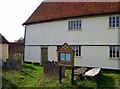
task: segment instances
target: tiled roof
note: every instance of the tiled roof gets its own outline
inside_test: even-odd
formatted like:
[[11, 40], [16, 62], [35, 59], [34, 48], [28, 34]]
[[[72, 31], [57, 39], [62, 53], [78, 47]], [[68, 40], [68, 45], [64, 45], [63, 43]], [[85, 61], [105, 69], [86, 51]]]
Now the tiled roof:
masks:
[[46, 21], [53, 20], [61, 19], [65, 18], [76, 17], [82, 16], [97, 15], [103, 14], [118, 13], [120, 12], [120, 2], [43, 2], [34, 12], [23, 25], [25, 25], [35, 23]]
[[2, 36], [1, 32], [0, 35], [0, 43], [4, 44], [8, 44], [9, 42], [4, 38], [6, 37]]

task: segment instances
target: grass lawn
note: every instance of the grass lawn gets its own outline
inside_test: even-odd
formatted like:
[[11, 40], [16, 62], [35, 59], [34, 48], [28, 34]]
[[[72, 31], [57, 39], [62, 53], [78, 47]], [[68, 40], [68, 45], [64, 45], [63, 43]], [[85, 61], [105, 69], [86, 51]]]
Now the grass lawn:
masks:
[[85, 89], [88, 88], [95, 88], [99, 89], [97, 88], [104, 89], [102, 88], [106, 89], [110, 88], [114, 89], [112, 88], [120, 89], [120, 72], [114, 71], [102, 71], [101, 75], [96, 79], [87, 79], [87, 80], [79, 78], [80, 77], [76, 78], [75, 76], [74, 80], [75, 84], [73, 85], [71, 85], [71, 70], [66, 70], [66, 77], [62, 79], [62, 83], [60, 85], [59, 80], [59, 78], [57, 77], [44, 77], [43, 74], [43, 67], [39, 66], [40, 65], [30, 64], [23, 64], [23, 68], [20, 70], [3, 71], [2, 76], [2, 84], [4, 89], [8, 89], [9, 87], [9, 89], [13, 87], [19, 88], [30, 87], [40, 87], [38, 88], [47, 87], [56, 87], [60, 88], [67, 87], [67, 89], [71, 88], [75, 88], [74, 89], [79, 87], [83, 88], [84, 87]]

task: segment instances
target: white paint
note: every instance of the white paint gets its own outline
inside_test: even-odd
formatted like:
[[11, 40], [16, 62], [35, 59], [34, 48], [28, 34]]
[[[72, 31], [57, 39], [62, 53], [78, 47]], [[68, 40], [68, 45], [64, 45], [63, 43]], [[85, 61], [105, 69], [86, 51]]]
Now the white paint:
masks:
[[49, 46], [48, 49], [48, 60], [51, 61], [57, 61], [57, 51], [56, 53], [57, 47], [55, 46]]
[[[68, 28], [68, 21], [73, 19], [68, 19], [56, 21], [46, 22], [37, 24], [29, 25], [26, 26], [26, 39], [25, 44], [27, 48], [29, 46], [27, 45], [61, 45], [66, 42], [70, 45], [79, 45], [86, 44], [97, 45], [118, 45], [120, 41], [119, 40], [120, 38], [118, 34], [120, 33], [119, 31], [118, 33], [118, 28], [110, 29], [109, 26], [109, 16], [114, 16], [116, 15], [111, 15], [107, 16], [108, 15], [104, 16], [89, 17], [79, 18], [75, 18], [77, 19], [81, 19], [82, 21], [82, 29], [78, 31], [69, 31]], [[109, 47], [107, 46], [82, 46], [82, 56], [80, 57], [76, 57], [75, 60], [75, 66], [83, 66], [94, 67], [98, 67], [114, 69], [120, 69], [120, 64], [119, 66], [120, 60], [110, 59], [109, 56]], [[53, 60], [57, 60], [57, 53], [56, 51], [57, 47], [55, 46], [49, 46], [48, 49], [48, 60], [53, 61]], [[37, 53], [31, 54], [31, 51], [27, 52], [26, 51], [26, 56], [30, 54], [36, 56], [40, 56], [37, 50], [38, 50], [37, 48], [35, 49], [33, 48], [34, 51], [37, 52]], [[29, 61], [33, 61], [32, 59]], [[29, 51], [29, 48], [28, 49]], [[27, 60], [27, 57], [26, 58]]]
[[25, 49], [25, 61], [30, 62], [34, 62], [41, 63], [41, 48], [38, 46], [26, 46]]
[[26, 38], [26, 45], [57, 45], [57, 44], [61, 45], [66, 42], [72, 45], [83, 44], [118, 44], [118, 29], [108, 29], [109, 27], [109, 17], [107, 16], [103, 16], [105, 17], [101, 17], [85, 18], [80, 18], [78, 19], [82, 19], [82, 31], [68, 31], [68, 20], [59, 21], [55, 22], [49, 22], [37, 24], [31, 25], [27, 25], [26, 27], [27, 31]]
[[110, 59], [109, 56], [109, 47], [107, 46], [82, 46], [82, 53], [81, 58], [75, 58], [75, 66], [83, 66], [94, 67], [109, 68], [113, 68], [117, 69], [118, 67], [118, 59]]

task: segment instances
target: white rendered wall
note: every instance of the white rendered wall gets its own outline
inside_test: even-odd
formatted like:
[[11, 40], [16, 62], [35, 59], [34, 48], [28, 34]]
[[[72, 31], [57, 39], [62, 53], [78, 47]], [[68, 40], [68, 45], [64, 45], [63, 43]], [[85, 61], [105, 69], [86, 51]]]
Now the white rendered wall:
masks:
[[57, 51], [56, 53], [57, 47], [55, 46], [49, 46], [48, 49], [48, 60], [51, 61], [57, 61]]
[[[119, 22], [118, 33], [118, 42], [120, 46], [120, 20]], [[118, 60], [118, 66], [120, 70], [120, 60]], [[120, 19], [120, 14], [119, 17]]]
[[[44, 46], [39, 47], [41, 46], [25, 46], [25, 59], [24, 60], [28, 62], [36, 62], [41, 64], [41, 47], [42, 47]], [[51, 61], [57, 61], [57, 51], [56, 53], [57, 47], [55, 46], [49, 46], [48, 49], [48, 60]]]
[[34, 62], [41, 63], [41, 48], [38, 46], [25, 46], [25, 59], [24, 60], [28, 62]]
[[[26, 33], [25, 46], [26, 44], [25, 50], [29, 50], [27, 51], [25, 53], [25, 60], [32, 61], [36, 60], [36, 62], [38, 58], [41, 58], [40, 48], [37, 46], [40, 45], [61, 45], [66, 42], [70, 45], [80, 45], [84, 44], [99, 45], [115, 45], [119, 44], [118, 28], [112, 29], [109, 28], [109, 16], [96, 16], [98, 17], [94, 17], [90, 18], [91, 17], [83, 18], [76, 18], [82, 20], [82, 29], [79, 31], [69, 31], [68, 28], [68, 21], [72, 19], [68, 19], [59, 21], [48, 22], [30, 25], [27, 25], [26, 28]], [[108, 68], [117, 69], [119, 65], [118, 65], [120, 61], [112, 59], [109, 58], [109, 47], [105, 46], [82, 46], [82, 56], [80, 57], [75, 58], [75, 66], [82, 66], [99, 67]], [[49, 46], [48, 49], [48, 60], [52, 61], [57, 60], [56, 56], [57, 54], [56, 49], [58, 48], [55, 46]], [[35, 45], [33, 47], [35, 48], [27, 48], [33, 46], [31, 45]], [[34, 50], [34, 53], [30, 53], [32, 52], [30, 50]], [[32, 46], [27, 46], [30, 45]], [[27, 56], [30, 55], [29, 57]], [[39, 51], [37, 50], [39, 49]], [[36, 58], [33, 58], [34, 57]]]
[[98, 67], [110, 69], [118, 69], [118, 59], [115, 59], [109, 58], [109, 46], [82, 46], [82, 53], [81, 57], [76, 57], [75, 60], [75, 65], [78, 66], [83, 66], [94, 67]]
[[26, 41], [25, 45], [60, 45], [66, 42], [72, 45], [89, 44], [118, 44], [118, 29], [109, 29], [109, 16], [104, 16], [102, 17], [98, 16], [100, 17], [84, 18], [78, 18], [82, 20], [82, 29], [79, 31], [68, 31], [68, 20], [64, 20], [55, 22], [47, 22], [38, 24], [28, 25], [26, 27]]

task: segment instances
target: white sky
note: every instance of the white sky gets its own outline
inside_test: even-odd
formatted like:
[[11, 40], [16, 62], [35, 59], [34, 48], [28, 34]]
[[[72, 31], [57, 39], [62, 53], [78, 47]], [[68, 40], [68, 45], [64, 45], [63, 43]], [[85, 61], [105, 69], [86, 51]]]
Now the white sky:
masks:
[[26, 29], [22, 26], [22, 22], [23, 24], [29, 17], [33, 12], [41, 3], [44, 0], [0, 0], [0, 33], [10, 42], [14, 42], [12, 41], [17, 40], [21, 37], [24, 37], [24, 29]]

